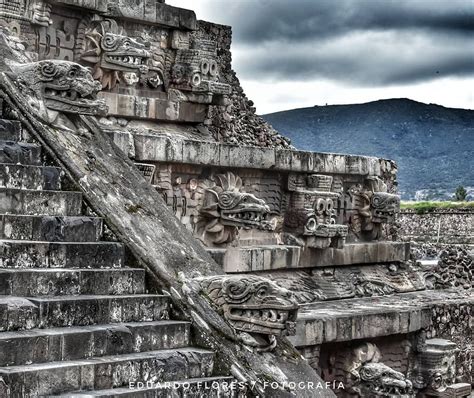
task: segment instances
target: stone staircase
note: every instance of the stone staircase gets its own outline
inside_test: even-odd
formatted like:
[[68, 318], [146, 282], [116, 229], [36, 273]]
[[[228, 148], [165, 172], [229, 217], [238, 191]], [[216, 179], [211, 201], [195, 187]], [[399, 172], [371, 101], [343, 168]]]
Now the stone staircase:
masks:
[[226, 377], [213, 377], [214, 352], [190, 346], [190, 323], [169, 319], [170, 302], [167, 296], [146, 294], [144, 269], [128, 268], [124, 261], [124, 248], [121, 243], [101, 241], [103, 227], [101, 218], [84, 216], [81, 192], [61, 191], [61, 169], [45, 165], [40, 145], [26, 142], [19, 121], [0, 120], [0, 398], [15, 398], [53, 396], [134, 397], [155, 397], [182, 396], [191, 390], [199, 397], [233, 396], [226, 391], [226, 384], [232, 380]]

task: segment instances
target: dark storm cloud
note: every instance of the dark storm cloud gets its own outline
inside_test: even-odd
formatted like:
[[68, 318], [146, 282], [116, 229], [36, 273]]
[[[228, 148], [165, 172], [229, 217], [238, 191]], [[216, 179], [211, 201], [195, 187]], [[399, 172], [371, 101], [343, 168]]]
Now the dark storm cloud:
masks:
[[453, 33], [469, 34], [474, 32], [474, 3], [470, 0], [253, 0], [240, 0], [229, 6], [228, 1], [216, 1], [216, 13], [228, 13], [228, 18], [232, 26], [236, 26], [236, 39], [243, 42], [256, 43], [264, 41], [321, 39], [335, 36], [358, 30], [382, 30], [416, 28], [421, 29], [443, 30]]
[[417, 82], [451, 76], [468, 76], [474, 72], [474, 42], [469, 38], [457, 38], [454, 46], [453, 40], [444, 36], [420, 35], [413, 31], [401, 32], [392, 31], [390, 32], [359, 32], [332, 40], [328, 40], [321, 44], [295, 43], [289, 45], [278, 42], [272, 42], [258, 47], [252, 46], [241, 47], [237, 50], [236, 65], [240, 73], [251, 79], [292, 80], [302, 81], [316, 79], [327, 79], [346, 82], [353, 85], [366, 86], [381, 86]]
[[449, 76], [464, 76], [474, 74], [474, 2], [470, 0], [241, 0], [232, 2], [212, 0], [216, 15], [225, 13], [228, 23], [233, 26], [235, 48], [239, 53], [237, 69], [248, 79], [270, 79], [293, 80], [320, 79], [343, 80], [355, 85], [384, 85], [414, 82]]

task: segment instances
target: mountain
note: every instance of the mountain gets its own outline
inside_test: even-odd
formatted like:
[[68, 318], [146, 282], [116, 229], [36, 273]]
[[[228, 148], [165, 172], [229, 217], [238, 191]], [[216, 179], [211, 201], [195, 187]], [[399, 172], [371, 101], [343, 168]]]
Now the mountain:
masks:
[[262, 115], [275, 128], [291, 139], [294, 146], [299, 149], [313, 151], [357, 154], [389, 158], [397, 161], [399, 169], [399, 189], [403, 199], [450, 199], [457, 186], [462, 185], [468, 189], [470, 196], [474, 196], [474, 110], [448, 108], [434, 104], [426, 104], [407, 99], [386, 99], [362, 104], [317, 106]]

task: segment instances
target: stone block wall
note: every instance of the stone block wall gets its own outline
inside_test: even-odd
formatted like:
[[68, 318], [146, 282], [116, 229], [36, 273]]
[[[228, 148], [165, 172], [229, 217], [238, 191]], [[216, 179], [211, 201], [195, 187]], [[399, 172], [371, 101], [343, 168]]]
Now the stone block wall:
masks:
[[404, 241], [426, 242], [446, 244], [474, 244], [474, 209], [465, 208], [467, 209], [441, 209], [423, 214], [418, 214], [412, 210], [403, 210], [398, 216], [397, 221], [400, 227], [399, 232], [399, 238]]

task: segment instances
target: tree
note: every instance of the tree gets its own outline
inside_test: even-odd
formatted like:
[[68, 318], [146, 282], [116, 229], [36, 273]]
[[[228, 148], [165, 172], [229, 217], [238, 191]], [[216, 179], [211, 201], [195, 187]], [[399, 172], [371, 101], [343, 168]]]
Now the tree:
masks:
[[457, 187], [454, 197], [456, 201], [465, 201], [467, 196], [467, 192], [465, 188], [461, 185]]

